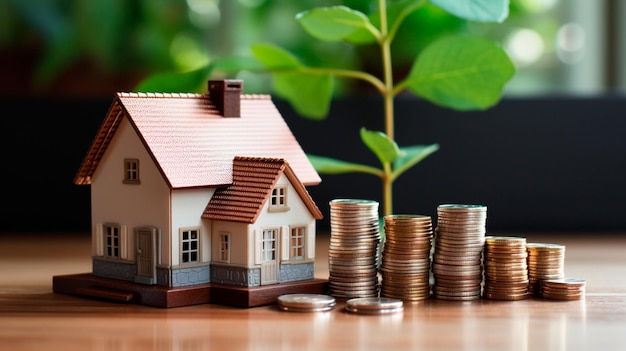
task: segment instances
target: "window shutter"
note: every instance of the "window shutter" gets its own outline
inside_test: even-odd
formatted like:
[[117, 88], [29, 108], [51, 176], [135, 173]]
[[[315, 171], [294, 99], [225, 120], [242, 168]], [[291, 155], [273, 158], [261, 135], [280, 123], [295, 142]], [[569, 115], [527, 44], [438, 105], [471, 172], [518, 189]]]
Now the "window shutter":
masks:
[[104, 243], [103, 232], [103, 225], [101, 224], [96, 224], [95, 227], [95, 244], [96, 256], [103, 256], [104, 254], [103, 247]]
[[282, 226], [281, 229], [281, 245], [280, 249], [281, 253], [281, 260], [284, 261], [288, 261], [290, 257], [290, 231], [289, 226]]
[[316, 239], [315, 224], [311, 224], [306, 227], [305, 239], [306, 241], [305, 250], [306, 248], [306, 258], [309, 259], [314, 259], [315, 257]]
[[122, 225], [120, 228], [120, 244], [119, 242], [120, 248], [120, 258], [123, 259], [128, 259], [128, 254], [127, 233], [127, 225]]
[[262, 247], [263, 241], [262, 234], [262, 230], [258, 229], [254, 229], [254, 241], [255, 239], [254, 246], [255, 250], [254, 255], [254, 263], [258, 265], [262, 263]]

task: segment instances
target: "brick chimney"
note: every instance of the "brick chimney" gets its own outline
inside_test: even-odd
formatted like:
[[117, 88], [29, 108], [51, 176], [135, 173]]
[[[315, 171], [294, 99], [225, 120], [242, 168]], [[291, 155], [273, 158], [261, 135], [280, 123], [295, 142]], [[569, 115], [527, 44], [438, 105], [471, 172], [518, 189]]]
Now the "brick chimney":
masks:
[[240, 97], [243, 90], [243, 80], [226, 79], [228, 80], [209, 80], [208, 87], [210, 97], [215, 105], [224, 117], [240, 117]]

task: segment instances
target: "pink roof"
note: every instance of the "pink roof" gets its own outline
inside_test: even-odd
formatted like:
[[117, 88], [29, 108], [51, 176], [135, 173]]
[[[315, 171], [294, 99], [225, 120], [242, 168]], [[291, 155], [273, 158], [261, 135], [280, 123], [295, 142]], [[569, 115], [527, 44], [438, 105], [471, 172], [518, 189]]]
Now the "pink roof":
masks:
[[273, 189], [281, 174], [285, 174], [308, 209], [315, 219], [322, 219], [323, 215], [315, 204], [304, 186], [298, 179], [287, 162], [283, 159], [236, 157], [233, 163], [233, 183], [228, 187], [217, 189], [208, 204], [202, 216], [204, 218], [253, 223], [257, 220], [263, 206], [270, 196]]
[[300, 181], [306, 185], [317, 185], [321, 180], [287, 125], [268, 95], [241, 95], [241, 117], [223, 117], [212, 102], [208, 94], [138, 93], [118, 93], [75, 178], [75, 184], [90, 184], [91, 177], [123, 117], [127, 118], [135, 129], [166, 180], [174, 188], [228, 185], [232, 183], [233, 160], [235, 156], [281, 158], [286, 159]]

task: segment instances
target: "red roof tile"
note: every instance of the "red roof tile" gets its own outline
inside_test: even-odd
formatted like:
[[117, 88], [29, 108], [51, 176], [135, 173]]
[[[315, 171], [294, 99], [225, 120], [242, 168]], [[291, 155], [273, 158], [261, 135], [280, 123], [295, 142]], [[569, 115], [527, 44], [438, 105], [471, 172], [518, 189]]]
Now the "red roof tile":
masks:
[[263, 206], [270, 196], [271, 192], [282, 173], [286, 175], [294, 188], [315, 219], [322, 219], [322, 215], [304, 186], [298, 179], [289, 164], [284, 159], [243, 157], [236, 157], [233, 162], [233, 183], [228, 187], [217, 189], [208, 204], [202, 216], [203, 218], [225, 220], [249, 223], [254, 223], [258, 217]]
[[282, 158], [286, 159], [302, 183], [306, 185], [318, 184], [321, 180], [287, 125], [268, 95], [241, 95], [241, 117], [222, 117], [208, 94], [136, 93], [118, 93], [75, 178], [75, 184], [90, 184], [94, 172], [123, 117], [127, 117], [172, 188], [228, 185], [232, 183], [232, 163], [235, 156]]

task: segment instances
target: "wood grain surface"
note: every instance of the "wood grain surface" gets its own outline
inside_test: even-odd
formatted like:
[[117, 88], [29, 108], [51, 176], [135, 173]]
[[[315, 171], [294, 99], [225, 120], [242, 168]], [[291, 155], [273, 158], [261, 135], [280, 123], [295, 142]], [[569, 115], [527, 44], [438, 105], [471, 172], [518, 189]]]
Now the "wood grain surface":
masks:
[[[332, 350], [626, 350], [626, 235], [588, 234], [532, 235], [516, 234], [527, 237], [527, 242], [552, 242], [566, 245], [565, 273], [568, 277], [586, 279], [586, 299], [574, 301], [555, 301], [536, 298], [519, 301], [480, 300], [471, 302], [456, 302], [431, 299], [412, 304], [405, 304], [404, 312], [387, 315], [358, 315], [343, 311], [346, 302], [340, 300], [336, 308], [330, 312], [308, 313], [283, 312], [274, 305], [250, 308], [241, 308], [207, 304], [173, 308], [160, 308], [57, 294], [52, 292], [52, 276], [91, 271], [89, 234], [36, 233], [0, 233], [0, 350]], [[328, 279], [327, 251], [328, 236], [318, 236], [316, 278]]]

